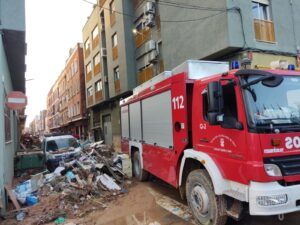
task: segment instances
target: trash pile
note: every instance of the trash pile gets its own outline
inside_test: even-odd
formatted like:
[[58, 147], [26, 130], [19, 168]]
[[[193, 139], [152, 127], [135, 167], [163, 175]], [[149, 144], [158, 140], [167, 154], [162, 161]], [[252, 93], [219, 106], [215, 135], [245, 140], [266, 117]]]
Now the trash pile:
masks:
[[17, 209], [16, 220], [21, 221], [26, 218], [30, 219], [30, 224], [41, 224], [58, 221], [64, 221], [65, 218], [76, 218], [81, 217], [94, 210], [106, 208], [108, 203], [116, 198], [120, 195], [128, 193], [128, 189], [132, 183], [129, 178], [131, 177], [131, 161], [128, 155], [115, 153], [107, 146], [99, 142], [85, 145], [80, 154], [81, 155], [60, 162], [58, 167], [51, 174], [47, 171], [32, 175], [30, 179], [18, 185], [12, 190], [16, 198], [23, 208]]

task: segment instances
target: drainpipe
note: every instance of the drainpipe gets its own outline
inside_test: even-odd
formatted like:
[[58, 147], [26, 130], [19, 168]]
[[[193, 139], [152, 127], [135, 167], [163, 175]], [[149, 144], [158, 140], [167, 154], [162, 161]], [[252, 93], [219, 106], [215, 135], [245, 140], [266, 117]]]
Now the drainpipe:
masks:
[[294, 38], [296, 50], [297, 50], [297, 53], [300, 53], [299, 50], [300, 52], [300, 48], [296, 34], [295, 21], [294, 5], [293, 0], [290, 0], [291, 12], [292, 21], [293, 31]]

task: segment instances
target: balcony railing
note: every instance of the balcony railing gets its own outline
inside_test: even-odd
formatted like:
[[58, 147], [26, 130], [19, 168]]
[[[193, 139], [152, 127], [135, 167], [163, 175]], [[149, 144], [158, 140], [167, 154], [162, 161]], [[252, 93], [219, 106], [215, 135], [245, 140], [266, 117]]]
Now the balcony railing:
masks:
[[86, 59], [90, 54], [90, 48], [89, 48], [85, 50], [85, 55], [84, 53]]
[[148, 29], [144, 29], [140, 31], [136, 34], [135, 39], [136, 48], [138, 48], [144, 44], [145, 42], [149, 40], [150, 36], [151, 33], [149, 27]]
[[118, 57], [118, 46], [116, 46], [112, 48], [112, 56], [113, 60], [116, 60]]
[[90, 81], [92, 78], [92, 73], [90, 71], [88, 74], [87, 72], [86, 78], [86, 82]]
[[164, 72], [164, 62], [161, 58], [161, 60], [159, 60], [160, 69], [160, 73]]
[[153, 67], [151, 66], [143, 70], [138, 73], [138, 83], [141, 84], [149, 80], [153, 77], [154, 74]]
[[111, 28], [116, 22], [116, 12], [112, 12], [110, 15], [110, 22]]
[[95, 76], [102, 71], [101, 65], [99, 62], [98, 64], [94, 66], [94, 76]]
[[118, 94], [120, 93], [120, 80], [117, 80], [114, 82], [115, 86], [115, 93]]
[[94, 105], [93, 104], [93, 96], [88, 96], [87, 99], [88, 106]]
[[106, 0], [99, 0], [99, 6], [101, 7], [105, 4]]
[[99, 36], [96, 36], [92, 41], [92, 49], [96, 49], [94, 48], [97, 47], [99, 43], [100, 39]]
[[275, 37], [274, 24], [272, 21], [268, 21], [264, 20], [254, 19], [254, 23], [255, 35], [256, 40], [259, 41], [271, 42], [274, 43], [275, 41]]
[[135, 9], [145, 0], [133, 0], [133, 5]]
[[95, 100], [96, 102], [100, 102], [103, 98], [102, 91], [98, 91], [96, 92], [95, 93]]

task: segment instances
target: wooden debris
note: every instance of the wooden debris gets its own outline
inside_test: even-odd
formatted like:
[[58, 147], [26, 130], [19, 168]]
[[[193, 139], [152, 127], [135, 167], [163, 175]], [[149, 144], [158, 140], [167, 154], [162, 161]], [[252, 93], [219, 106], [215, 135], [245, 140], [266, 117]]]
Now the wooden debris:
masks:
[[12, 189], [9, 185], [5, 185], [5, 189], [7, 193], [7, 194], [11, 200], [13, 204], [17, 210], [20, 210], [21, 208], [15, 196], [12, 191]]

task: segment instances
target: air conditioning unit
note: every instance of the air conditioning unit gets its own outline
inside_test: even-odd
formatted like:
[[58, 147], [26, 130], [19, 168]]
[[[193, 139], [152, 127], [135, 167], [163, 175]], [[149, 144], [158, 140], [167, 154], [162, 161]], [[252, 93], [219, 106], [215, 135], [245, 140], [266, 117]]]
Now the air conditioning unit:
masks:
[[107, 52], [106, 48], [101, 48], [100, 51], [100, 56], [103, 57], [107, 57]]
[[149, 14], [155, 14], [155, 3], [153, 2], [147, 2], [144, 6], [144, 14], [148, 15]]
[[148, 52], [149, 52], [156, 49], [156, 42], [153, 40], [149, 40], [145, 45], [145, 51]]
[[144, 20], [144, 22], [145, 20], [144, 25], [150, 27], [154, 27], [155, 25], [155, 16], [152, 14], [147, 14], [149, 15], [145, 15]]
[[155, 50], [151, 51], [148, 55], [148, 61], [151, 63], [156, 62], [158, 58], [158, 52]]

